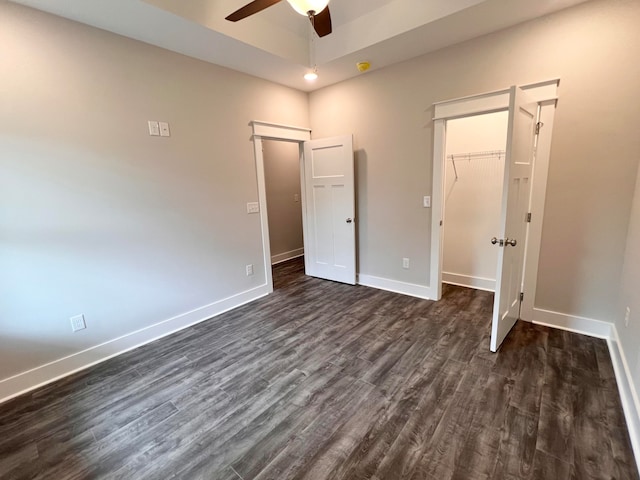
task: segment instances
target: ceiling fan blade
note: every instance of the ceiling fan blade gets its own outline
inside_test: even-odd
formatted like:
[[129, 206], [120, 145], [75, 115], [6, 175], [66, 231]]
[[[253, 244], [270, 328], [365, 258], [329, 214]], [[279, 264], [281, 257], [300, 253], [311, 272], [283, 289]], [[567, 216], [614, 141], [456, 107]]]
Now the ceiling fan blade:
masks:
[[226, 17], [226, 21], [227, 20], [234, 22], [241, 20], [245, 18], [261, 11], [267, 8], [280, 2], [282, 0], [254, 0]]
[[319, 37], [322, 37], [332, 33], [332, 27], [330, 11], [328, 5], [324, 10], [319, 13], [315, 15], [312, 21], [314, 28]]

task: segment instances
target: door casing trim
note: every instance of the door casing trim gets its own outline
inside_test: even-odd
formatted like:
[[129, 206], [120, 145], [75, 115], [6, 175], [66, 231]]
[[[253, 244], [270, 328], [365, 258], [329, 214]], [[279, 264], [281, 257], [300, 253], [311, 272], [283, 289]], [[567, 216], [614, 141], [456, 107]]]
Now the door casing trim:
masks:
[[[507, 110], [509, 105], [509, 88], [492, 92], [434, 103], [434, 130], [433, 157], [430, 265], [429, 286], [433, 300], [440, 300], [442, 293], [442, 285], [443, 229], [441, 225], [444, 210], [443, 193], [446, 129], [446, 122], [449, 120]], [[524, 299], [522, 303], [520, 316], [522, 320], [533, 321], [534, 305], [537, 282], [538, 264], [541, 242], [543, 217], [547, 183], [553, 122], [557, 100], [557, 90], [560, 78], [552, 79], [521, 86], [538, 104], [540, 109], [540, 120], [544, 123], [537, 142], [530, 206], [532, 217], [527, 233], [527, 249], [525, 255], [523, 282]]]
[[[254, 152], [257, 180], [259, 210], [262, 240], [264, 272], [268, 293], [273, 293], [273, 279], [267, 206], [263, 148], [263, 139], [280, 141], [293, 142], [298, 144], [300, 170], [301, 194], [301, 200], [303, 227], [303, 248], [307, 251], [308, 230], [306, 215], [306, 194], [304, 186], [304, 142], [311, 140], [311, 129], [304, 127], [291, 126], [255, 120], [250, 122], [253, 131], [252, 138], [254, 146]], [[305, 256], [305, 269], [307, 269], [308, 256]]]

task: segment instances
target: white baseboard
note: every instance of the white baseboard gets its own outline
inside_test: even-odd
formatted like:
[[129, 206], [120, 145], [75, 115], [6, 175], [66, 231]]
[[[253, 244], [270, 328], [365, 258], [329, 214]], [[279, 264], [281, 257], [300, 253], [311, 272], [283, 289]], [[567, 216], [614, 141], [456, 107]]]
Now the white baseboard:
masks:
[[594, 337], [606, 339], [610, 338], [612, 325], [611, 323], [584, 317], [575, 316], [542, 309], [533, 308], [533, 323]]
[[629, 434], [638, 469], [640, 470], [640, 403], [629, 365], [620, 342], [616, 327], [612, 325], [612, 336], [607, 340], [618, 387]]
[[250, 302], [269, 294], [268, 285], [257, 287], [174, 317], [65, 357], [5, 379], [0, 380], [0, 403], [52, 382], [59, 379], [156, 340]]
[[365, 286], [407, 295], [415, 297], [429, 300], [433, 298], [432, 291], [430, 287], [414, 284], [363, 274], [358, 274], [358, 284]]
[[271, 256], [271, 264], [273, 265], [287, 261], [304, 255], [304, 248], [301, 248], [285, 252]]
[[477, 277], [447, 272], [442, 271], [442, 280], [444, 283], [480, 290], [494, 292], [496, 280], [482, 277]]

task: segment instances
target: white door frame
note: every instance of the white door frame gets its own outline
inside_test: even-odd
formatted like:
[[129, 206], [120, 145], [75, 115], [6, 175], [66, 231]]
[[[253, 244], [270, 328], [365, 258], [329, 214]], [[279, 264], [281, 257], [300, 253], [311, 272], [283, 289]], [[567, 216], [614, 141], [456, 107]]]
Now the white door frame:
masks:
[[[269, 293], [273, 293], [273, 283], [267, 207], [263, 149], [262, 140], [264, 139], [297, 143], [299, 147], [299, 156], [301, 184], [301, 200], [303, 227], [303, 238], [305, 250], [307, 240], [306, 195], [304, 185], [304, 142], [311, 140], [311, 132], [310, 128], [282, 125], [257, 120], [250, 122], [253, 132], [254, 152], [257, 178], [259, 211], [260, 216], [266, 285]], [[308, 258], [305, 254], [305, 267]]]
[[[503, 90], [441, 102], [434, 104], [434, 130], [432, 196], [430, 289], [434, 300], [440, 300], [442, 291], [443, 237], [442, 221], [444, 208], [443, 189], [445, 160], [446, 121], [453, 119], [508, 110], [509, 102], [509, 88]], [[540, 82], [521, 87], [539, 104], [540, 120], [543, 124], [537, 143], [530, 206], [532, 220], [528, 227], [523, 282], [524, 299], [521, 308], [521, 318], [528, 321], [533, 321], [533, 314], [541, 239], [552, 131], [557, 97], [558, 78]]]

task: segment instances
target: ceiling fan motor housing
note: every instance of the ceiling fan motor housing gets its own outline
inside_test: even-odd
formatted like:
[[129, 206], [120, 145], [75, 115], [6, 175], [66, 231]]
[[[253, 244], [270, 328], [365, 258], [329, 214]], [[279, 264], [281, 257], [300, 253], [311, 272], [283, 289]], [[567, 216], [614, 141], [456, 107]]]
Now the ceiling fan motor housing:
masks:
[[[298, 13], [304, 16], [308, 16], [313, 28], [319, 37], [322, 37], [332, 33], [332, 28], [331, 15], [328, 6], [330, 0], [286, 0]], [[260, 12], [265, 9], [281, 2], [283, 0], [254, 0], [227, 16], [226, 20], [236, 22], [243, 19]]]

